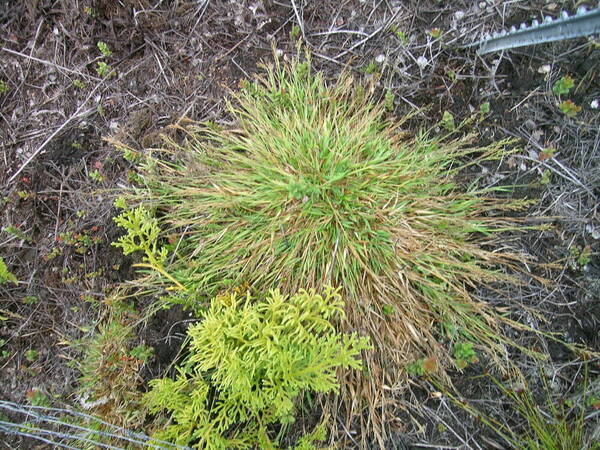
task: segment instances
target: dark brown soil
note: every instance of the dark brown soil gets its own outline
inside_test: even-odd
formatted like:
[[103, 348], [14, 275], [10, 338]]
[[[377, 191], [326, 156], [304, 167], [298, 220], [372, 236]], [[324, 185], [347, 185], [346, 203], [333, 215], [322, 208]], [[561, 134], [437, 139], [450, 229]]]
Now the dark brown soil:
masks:
[[[482, 292], [481, 296], [495, 305], [523, 305], [513, 317], [537, 330], [556, 333], [556, 338], [600, 353], [600, 110], [590, 105], [600, 99], [600, 50], [583, 39], [511, 51], [482, 58], [458, 46], [470, 40], [464, 36], [519, 23], [550, 9], [548, 2], [456, 1], [265, 1], [32, 0], [27, 2], [0, 0], [0, 79], [7, 87], [0, 95], [0, 176], [2, 215], [0, 255], [20, 283], [0, 285], [0, 352], [0, 399], [26, 404], [35, 390], [43, 392], [56, 407], [73, 406], [78, 374], [68, 363], [79, 354], [68, 344], [90, 335], [101, 316], [101, 302], [116, 284], [135, 278], [132, 260], [110, 244], [118, 238], [113, 201], [117, 191], [129, 185], [130, 164], [105, 138], [112, 137], [140, 150], [161, 144], [161, 132], [179, 137], [166, 127], [185, 118], [228, 122], [222, 107], [229, 91], [257, 71], [260, 61], [271, 62], [273, 50], [292, 56], [298, 43], [289, 35], [295, 25], [313, 55], [313, 66], [333, 79], [346, 69], [362, 79], [376, 79], [377, 94], [394, 93], [394, 114], [401, 115], [423, 108], [408, 124], [409, 131], [435, 126], [446, 110], [459, 122], [489, 101], [491, 113], [476, 126], [483, 143], [514, 136], [520, 149], [498, 166], [476, 167], [471, 175], [487, 185], [517, 184], [513, 195], [538, 199], [527, 213], [529, 218], [544, 217], [550, 228], [507, 237], [507, 245], [533, 256], [532, 273], [550, 280], [546, 285], [532, 281], [506, 293]], [[505, 448], [506, 442], [424, 381], [399, 394], [397, 418], [391, 421], [385, 448]], [[141, 342], [154, 347], [156, 356], [144, 370], [145, 378], [158, 377], [178, 354], [189, 318], [186, 311], [175, 309], [158, 313], [139, 336]], [[522, 341], [536, 346], [549, 357], [543, 369], [555, 373], [559, 381], [553, 395], [571, 395], [582, 381], [582, 357], [557, 341], [523, 333]], [[485, 368], [483, 363], [455, 376], [456, 388], [466, 397], [499, 415], [497, 387], [479, 375]], [[552, 86], [563, 75], [571, 75], [578, 84], [569, 98], [583, 109], [572, 119], [559, 112]], [[369, 441], [342, 427], [333, 439], [347, 448]], [[2, 448], [34, 448], [34, 441], [6, 435]], [[600, 369], [596, 358], [587, 367], [589, 380], [597, 385]], [[104, 80], [97, 71], [99, 62], [107, 62], [116, 73]], [[376, 74], [365, 74], [366, 65], [380, 60]], [[96, 43], [105, 42], [112, 53], [104, 57]], [[541, 309], [544, 317], [531, 316], [525, 308]], [[431, 37], [433, 27], [443, 31], [441, 40]], [[512, 425], [514, 419], [508, 411], [501, 421]], [[528, 364], [518, 351], [512, 357]], [[419, 67], [416, 59], [423, 56], [427, 63]], [[535, 386], [535, 369], [527, 369]]]

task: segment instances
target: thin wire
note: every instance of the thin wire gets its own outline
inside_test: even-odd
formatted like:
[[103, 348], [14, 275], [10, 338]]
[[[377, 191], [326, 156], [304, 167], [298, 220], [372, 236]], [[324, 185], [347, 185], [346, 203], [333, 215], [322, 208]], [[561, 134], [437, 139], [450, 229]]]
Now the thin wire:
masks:
[[[19, 414], [25, 415], [26, 419], [38, 422], [46, 422], [57, 427], [64, 427], [91, 433], [98, 436], [107, 437], [142, 445], [148, 448], [163, 449], [186, 449], [190, 447], [184, 447], [161, 440], [153, 439], [142, 433], [138, 433], [109, 423], [91, 415], [67, 409], [24, 405], [0, 400], [0, 409]], [[69, 434], [68, 430], [64, 432], [55, 431], [38, 428], [26, 423], [18, 424], [12, 422], [0, 421], [0, 429], [14, 434], [37, 438], [46, 442], [45, 438], [27, 432], [32, 431], [55, 436], [59, 438], [68, 438], [91, 443], [110, 449], [121, 449], [121, 447], [113, 446], [85, 438], [78, 434]], [[65, 414], [90, 420], [109, 429], [109, 431], [94, 430], [65, 422], [63, 417]], [[58, 442], [51, 442], [61, 445], [65, 448], [73, 448]], [[147, 442], [152, 439], [152, 443]], [[48, 415], [43, 413], [53, 414]]]
[[[28, 424], [18, 424], [10, 422], [0, 421], [0, 429], [8, 433], [30, 437], [61, 446], [65, 448], [75, 448], [61, 442], [53, 441], [49, 441], [41, 435], [46, 434], [63, 439], [70, 439], [82, 442], [93, 444], [100, 447], [112, 450], [126, 450], [126, 448], [114, 446], [110, 444], [105, 444], [96, 440], [77, 435], [76, 435], [38, 428]], [[96, 433], [96, 431], [90, 430], [92, 432]]]

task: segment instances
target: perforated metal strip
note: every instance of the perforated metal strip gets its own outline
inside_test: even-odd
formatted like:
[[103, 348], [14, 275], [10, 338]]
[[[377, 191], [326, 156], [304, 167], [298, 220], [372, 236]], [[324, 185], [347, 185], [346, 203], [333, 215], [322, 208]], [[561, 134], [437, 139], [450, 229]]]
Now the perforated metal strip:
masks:
[[483, 39], [467, 46], [472, 47], [479, 46], [477, 53], [483, 55], [497, 51], [544, 43], [575, 38], [585, 36], [600, 34], [600, 2], [597, 8], [588, 11], [585, 7], [580, 7], [575, 15], [570, 16], [567, 12], [561, 12], [559, 18], [555, 19], [547, 17], [541, 23], [535, 20], [529, 25], [523, 24], [518, 28], [513, 27], [508, 31], [504, 31], [487, 36]]

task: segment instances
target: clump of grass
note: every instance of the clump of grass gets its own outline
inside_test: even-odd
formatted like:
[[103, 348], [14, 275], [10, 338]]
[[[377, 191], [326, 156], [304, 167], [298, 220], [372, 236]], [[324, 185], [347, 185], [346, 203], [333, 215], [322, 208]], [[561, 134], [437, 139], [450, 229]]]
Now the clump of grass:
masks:
[[454, 342], [473, 342], [478, 349], [497, 355], [504, 342], [497, 330], [499, 315], [471, 296], [471, 289], [480, 284], [508, 278], [496, 267], [513, 263], [515, 255], [485, 250], [499, 232], [516, 228], [515, 223], [499, 217], [503, 212], [522, 208], [526, 202], [498, 199], [491, 190], [461, 186], [457, 178], [468, 165], [504, 156], [506, 140], [486, 147], [471, 146], [475, 136], [453, 137], [451, 133], [438, 137], [424, 131], [410, 137], [399, 130], [404, 121], [386, 122], [384, 106], [374, 104], [367, 90], [346, 74], [335, 84], [327, 84], [320, 73], [311, 73], [310, 60], [289, 64], [277, 62], [253, 82], [246, 82], [234, 96], [228, 111], [238, 122], [229, 130], [208, 123], [188, 129], [188, 141], [147, 159], [141, 170], [144, 187], [138, 191], [148, 208], [155, 209], [172, 254], [164, 270], [156, 271], [156, 277], [176, 292], [164, 300], [202, 309], [205, 299], [233, 286], [248, 284], [262, 292], [277, 288], [287, 294], [324, 285], [342, 286], [347, 316], [341, 327], [371, 336], [376, 350], [366, 356], [367, 387], [362, 391], [374, 402], [383, 383], [394, 383], [407, 366], [420, 358], [434, 359], [436, 371], [455, 364], [451, 354]]

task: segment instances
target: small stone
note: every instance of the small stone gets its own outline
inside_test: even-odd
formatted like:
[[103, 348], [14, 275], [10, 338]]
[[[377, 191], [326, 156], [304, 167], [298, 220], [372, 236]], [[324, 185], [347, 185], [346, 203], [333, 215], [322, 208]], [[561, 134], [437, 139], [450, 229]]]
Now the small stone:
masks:
[[385, 60], [385, 55], [383, 54], [379, 54], [375, 59], [375, 60], [378, 64], [382, 64]]
[[458, 10], [460, 11], [455, 12], [454, 16], [457, 21], [459, 21], [463, 19], [465, 15], [465, 12], [461, 10]]
[[600, 229], [596, 229], [593, 224], [587, 224], [585, 228], [587, 233], [589, 233], [593, 239], [597, 240], [600, 239]]
[[418, 66], [422, 69], [424, 69], [429, 63], [429, 61], [423, 56], [421, 56], [417, 58], [416, 62]]
[[590, 107], [593, 109], [598, 109], [600, 107], [600, 103], [598, 99], [595, 99], [590, 102]]
[[550, 73], [551, 69], [551, 66], [548, 64], [544, 64], [546, 65], [543, 65], [538, 68], [538, 73], [542, 74], [546, 74]]

